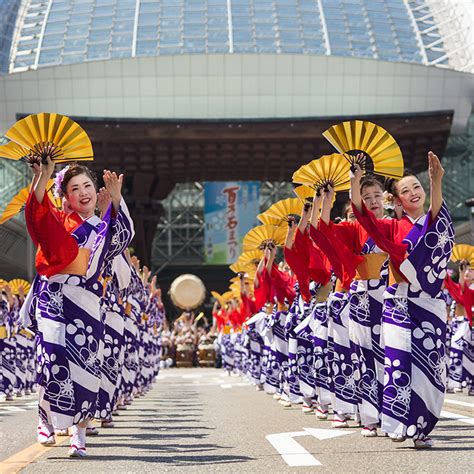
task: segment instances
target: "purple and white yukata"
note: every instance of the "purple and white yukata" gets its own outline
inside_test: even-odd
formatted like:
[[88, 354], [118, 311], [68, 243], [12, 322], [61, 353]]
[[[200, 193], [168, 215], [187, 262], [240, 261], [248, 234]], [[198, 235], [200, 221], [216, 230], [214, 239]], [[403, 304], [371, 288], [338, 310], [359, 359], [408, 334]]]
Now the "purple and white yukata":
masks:
[[431, 224], [427, 217], [416, 222], [404, 240], [408, 247], [408, 256], [401, 265], [400, 270], [408, 282], [399, 283], [388, 287], [385, 296], [383, 314], [383, 337], [385, 345], [385, 372], [382, 414], [382, 430], [388, 433], [422, 440], [428, 436], [438, 421], [443, 403], [446, 384], [446, 368], [447, 356], [445, 348], [446, 322], [446, 308], [441, 289], [454, 241], [454, 232], [450, 215], [444, 202], [438, 215]]
[[16, 366], [16, 340], [13, 336], [14, 322], [13, 320], [14, 314], [5, 297], [0, 294], [0, 381], [0, 393], [2, 393], [9, 397], [13, 396], [15, 387], [17, 381]]
[[37, 288], [35, 316], [38, 326], [37, 339], [37, 379], [39, 387], [39, 412], [42, 420], [56, 429], [65, 429], [95, 416], [97, 399], [102, 375], [101, 369], [103, 358], [104, 343], [103, 339], [104, 329], [100, 307], [103, 286], [98, 279], [102, 272], [106, 262], [123, 252], [133, 236], [133, 224], [123, 199], [116, 216], [112, 217], [112, 209], [110, 205], [102, 220], [95, 216], [88, 218], [71, 233], [80, 248], [85, 248], [91, 251], [87, 272], [85, 276], [66, 274], [57, 274], [48, 278], [42, 276]]

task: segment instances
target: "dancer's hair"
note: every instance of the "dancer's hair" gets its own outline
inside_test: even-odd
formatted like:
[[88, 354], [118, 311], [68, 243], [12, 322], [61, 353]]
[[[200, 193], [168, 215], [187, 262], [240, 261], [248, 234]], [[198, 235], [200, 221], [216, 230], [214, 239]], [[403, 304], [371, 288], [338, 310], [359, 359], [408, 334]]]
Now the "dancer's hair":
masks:
[[74, 177], [83, 174], [90, 178], [97, 192], [98, 190], [98, 182], [96, 174], [91, 170], [85, 166], [78, 164], [72, 164], [65, 173], [63, 179], [61, 183], [60, 191], [62, 196], [66, 196], [67, 192], [67, 185], [70, 180]]
[[[398, 180], [394, 178], [387, 178], [385, 181], [385, 189], [394, 196], [398, 196], [398, 191], [396, 185], [399, 180]], [[402, 179], [405, 177], [412, 176], [418, 179], [418, 177], [415, 173], [408, 169], [405, 169], [403, 175]]]
[[364, 188], [369, 187], [376, 186], [380, 187], [383, 192], [384, 190], [384, 186], [383, 182], [374, 175], [373, 174], [369, 174], [363, 177], [362, 178], [360, 184], [360, 192], [362, 195]]

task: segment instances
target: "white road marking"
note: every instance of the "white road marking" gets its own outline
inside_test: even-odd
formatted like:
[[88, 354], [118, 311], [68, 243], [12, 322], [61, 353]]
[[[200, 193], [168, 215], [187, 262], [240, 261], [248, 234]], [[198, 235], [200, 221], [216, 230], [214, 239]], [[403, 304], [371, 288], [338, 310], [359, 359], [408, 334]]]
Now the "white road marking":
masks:
[[443, 410], [440, 415], [444, 418], [452, 419], [465, 423], [472, 425], [474, 425], [474, 418], [472, 418]]
[[23, 408], [21, 408], [14, 406], [6, 406], [1, 408], [0, 407], [0, 411], [13, 412], [20, 412], [27, 411]]
[[303, 428], [304, 431], [298, 432], [279, 433], [275, 434], [267, 435], [266, 438], [278, 452], [286, 463], [290, 466], [294, 467], [299, 466], [318, 466], [322, 465], [318, 460], [294, 439], [296, 437], [307, 436], [309, 435], [321, 440], [333, 438], [353, 433], [353, 431], [347, 431], [307, 428]]
[[445, 398], [445, 403], [461, 406], [467, 407], [474, 408], [474, 404], [472, 403], [465, 402], [452, 399], [448, 398]]

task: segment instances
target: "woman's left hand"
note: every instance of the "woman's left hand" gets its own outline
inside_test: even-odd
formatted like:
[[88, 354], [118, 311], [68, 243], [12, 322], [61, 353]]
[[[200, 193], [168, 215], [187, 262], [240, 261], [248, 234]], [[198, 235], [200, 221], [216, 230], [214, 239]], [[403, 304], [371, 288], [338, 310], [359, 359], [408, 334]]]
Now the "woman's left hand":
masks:
[[429, 175], [431, 182], [441, 183], [443, 177], [445, 172], [444, 168], [443, 168], [439, 159], [431, 150], [428, 154], [429, 168]]
[[117, 210], [120, 204], [121, 197], [121, 192], [123, 181], [123, 174], [118, 175], [114, 172], [108, 170], [104, 170], [103, 177], [104, 182], [107, 190], [110, 194], [114, 207]]

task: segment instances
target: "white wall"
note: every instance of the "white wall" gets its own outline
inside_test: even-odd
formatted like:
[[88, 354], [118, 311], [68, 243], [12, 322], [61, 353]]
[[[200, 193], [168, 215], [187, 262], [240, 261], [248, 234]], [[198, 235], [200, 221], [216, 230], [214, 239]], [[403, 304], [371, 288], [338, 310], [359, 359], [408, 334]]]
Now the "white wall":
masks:
[[33, 113], [47, 111], [76, 116], [144, 118], [251, 118], [362, 115], [418, 112], [455, 109], [453, 132], [463, 131], [470, 113], [474, 97], [474, 75], [435, 67], [352, 58], [296, 55], [229, 55], [205, 55], [167, 56], [148, 58], [132, 58], [44, 68], [0, 77], [0, 133], [5, 131], [15, 120], [15, 113]]

